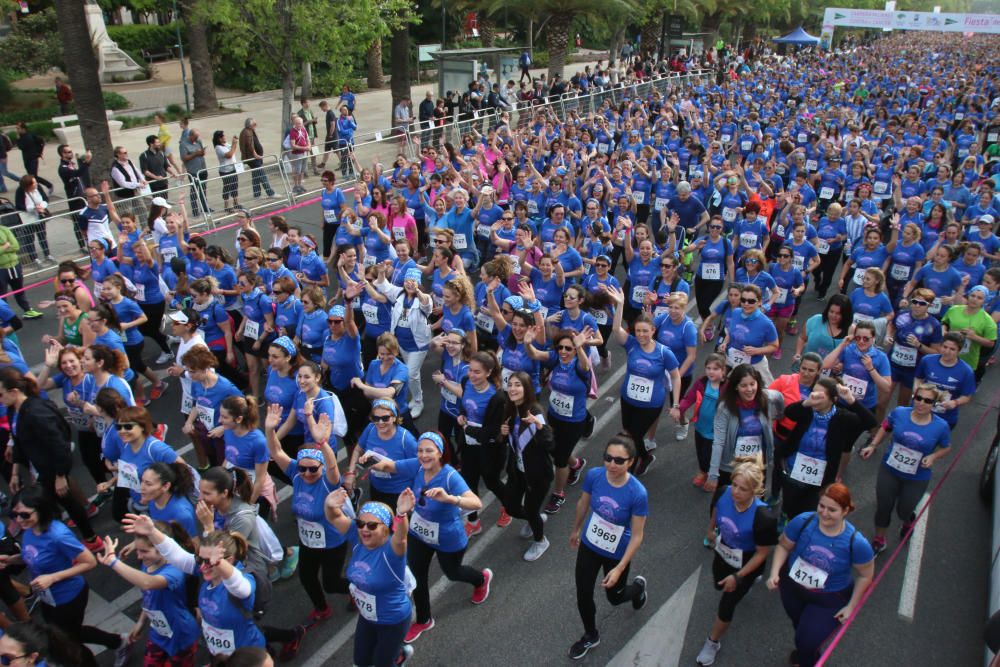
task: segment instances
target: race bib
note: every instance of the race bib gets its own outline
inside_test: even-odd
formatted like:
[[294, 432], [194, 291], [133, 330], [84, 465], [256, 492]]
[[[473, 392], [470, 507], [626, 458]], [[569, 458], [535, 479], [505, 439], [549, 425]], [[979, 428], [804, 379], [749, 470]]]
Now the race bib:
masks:
[[987, 143], [997, 143], [1000, 139], [1000, 135], [996, 132], [992, 132], [987, 134]]
[[141, 283], [135, 283], [136, 291], [135, 295], [136, 300], [141, 302], [146, 300], [145, 293], [145, 285]]
[[649, 293], [648, 287], [639, 285], [633, 287], [632, 292], [632, 301], [640, 304], [644, 303], [646, 295]]
[[118, 472], [117, 477], [117, 487], [124, 488], [138, 492], [140, 488], [140, 476], [136, 464], [127, 461], [119, 460], [117, 463]]
[[936, 315], [940, 313], [942, 308], [942, 303], [940, 298], [935, 298], [928, 308], [928, 312], [931, 314]]
[[741, 568], [743, 564], [743, 550], [725, 545], [720, 537], [715, 540], [715, 552], [722, 558], [725, 563], [734, 568]]
[[527, 200], [527, 207], [530, 214], [538, 214], [538, 206], [537, 201], [533, 200]]
[[907, 447], [897, 442], [893, 442], [893, 445], [886, 462], [888, 466], [904, 474], [911, 475], [916, 473], [924, 455], [920, 452]]
[[782, 305], [787, 305], [788, 289], [786, 288], [778, 287], [776, 289], [778, 296], [776, 302]]
[[574, 397], [552, 389], [549, 399], [549, 404], [553, 413], [559, 416], [568, 418], [572, 417], [574, 408]]
[[107, 429], [107, 422], [102, 417], [98, 416], [93, 416], [93, 423], [95, 431], [98, 436], [102, 436]]
[[406, 236], [406, 231], [404, 227], [393, 227], [392, 231], [393, 233], [393, 239], [397, 241], [405, 240]]
[[606, 154], [609, 150], [609, 144], [605, 143], [599, 143], [597, 146], [598, 152]]
[[892, 279], [899, 281], [905, 281], [909, 279], [911, 271], [911, 267], [893, 263], [890, 268], [890, 275]]
[[789, 571], [789, 575], [791, 579], [805, 588], [813, 590], [822, 590], [825, 586], [829, 574], [824, 570], [810, 563], [799, 556], [792, 565]]
[[834, 188], [830, 187], [822, 187], [820, 191], [820, 198], [826, 200], [834, 198]]
[[376, 257], [371, 254], [366, 254], [363, 260], [363, 266], [366, 268], [376, 265]]
[[510, 377], [513, 375], [514, 371], [506, 368], [501, 368], [501, 374], [502, 388], [506, 391]]
[[810, 160], [806, 160], [805, 164], [807, 171], [814, 172], [818, 170], [818, 164], [816, 160]]
[[731, 135], [727, 134], [722, 134], [720, 138], [723, 143], [729, 143], [732, 139]]
[[723, 208], [722, 215], [724, 221], [731, 222], [735, 221], [737, 214], [736, 209], [730, 208]]
[[409, 309], [404, 309], [401, 313], [397, 321], [396, 327], [409, 328], [408, 317], [409, 313]]
[[379, 320], [378, 315], [378, 305], [371, 303], [364, 303], [362, 306], [362, 312], [365, 319], [368, 324], [377, 325]]
[[325, 532], [325, 527], [320, 523], [298, 518], [297, 522], [299, 539], [304, 546], [315, 549], [324, 549], [326, 545]]
[[797, 136], [797, 143], [806, 143], [808, 140], [808, 135], [805, 133], [799, 133]]
[[960, 351], [960, 355], [970, 354], [971, 350], [971, 346], [972, 342], [970, 338], [966, 338]]
[[734, 347], [730, 346], [727, 350], [727, 362], [729, 365], [734, 367], [742, 364], [746, 364], [750, 363], [750, 355]]
[[254, 320], [247, 319], [244, 328], [244, 338], [248, 338], [252, 340], [258, 340], [260, 333], [260, 324]]
[[350, 584], [350, 591], [355, 602], [357, 609], [364, 619], [373, 622], [377, 622], [377, 605], [375, 596], [361, 590], [353, 584]]
[[476, 233], [480, 238], [489, 239], [491, 234], [492, 229], [490, 225], [482, 223], [476, 226]]
[[867, 269], [865, 268], [854, 268], [853, 275], [852, 279], [855, 284], [859, 286], [863, 285], [863, 278]]
[[701, 270], [701, 277], [706, 280], [721, 280], [722, 276], [720, 263], [712, 262], [702, 262], [700, 266]]
[[843, 380], [848, 389], [849, 389], [856, 399], [860, 400], [864, 398], [867, 392], [869, 381], [849, 375], [844, 375]]
[[605, 552], [611, 554], [615, 553], [621, 541], [625, 528], [621, 526], [611, 523], [605, 520], [595, 512], [591, 512], [591, 518], [586, 528], [586, 540], [592, 545]]
[[324, 222], [328, 224], [336, 224], [338, 221], [338, 212], [334, 210], [330, 209], [324, 209], [323, 212]]
[[641, 205], [645, 203], [645, 191], [633, 191], [632, 195], [634, 200], [637, 205]]
[[442, 397], [442, 401], [451, 404], [456, 404], [458, 401], [458, 397], [452, 392], [442, 386], [440, 392]]
[[754, 456], [761, 452], [762, 435], [749, 435], [747, 436], [738, 436], [736, 442], [734, 454], [735, 457]]
[[216, 628], [203, 620], [202, 623], [203, 636], [209, 650], [212, 655], [229, 655], [235, 651], [235, 638], [233, 630]]
[[197, 408], [198, 414], [197, 419], [204, 425], [207, 430], [211, 430], [215, 427], [214, 408], [198, 405]]
[[606, 310], [602, 309], [594, 309], [590, 311], [598, 325], [606, 325], [608, 321], [608, 314]]
[[750, 249], [756, 247], [757, 241], [757, 237], [755, 233], [749, 232], [745, 232], [740, 235], [740, 246], [746, 249]]
[[776, 237], [784, 239], [786, 235], [785, 232], [785, 226], [782, 224], [777, 224], [774, 229], [775, 235]]
[[626, 390], [626, 396], [634, 401], [643, 402], [651, 402], [654, 387], [653, 380], [632, 374], [630, 374], [628, 378]]
[[477, 311], [476, 318], [476, 323], [477, 327], [489, 333], [493, 332], [495, 325], [493, 318], [484, 310]]
[[886, 193], [888, 189], [888, 185], [886, 182], [876, 181], [873, 186], [874, 193], [878, 194], [882, 194]]
[[891, 361], [900, 366], [911, 368], [916, 366], [918, 354], [918, 350], [915, 348], [895, 343], [891, 355]]
[[150, 629], [162, 637], [168, 638], [172, 638], [173, 632], [166, 615], [161, 610], [144, 609], [143, 611], [149, 621]]
[[659, 211], [663, 209], [667, 204], [669, 200], [663, 197], [656, 197], [654, 201], [654, 210]]
[[53, 607], [57, 606], [51, 588], [45, 588], [47, 589], [39, 590], [36, 594], [39, 600], [44, 604]]
[[824, 255], [828, 254], [830, 250], [830, 244], [826, 241], [822, 239], [816, 239], [816, 247], [819, 254]]
[[190, 394], [186, 394], [182, 397], [181, 408], [181, 412], [186, 415], [190, 414], [190, 413], [194, 406], [194, 401]]
[[804, 455], [801, 452], [796, 454], [790, 475], [792, 479], [811, 486], [820, 486], [824, 475], [827, 464], [826, 460], [816, 458]]
[[957, 112], [954, 117], [956, 121], [960, 121], [964, 119], [966, 115], [962, 112]]
[[167, 247], [165, 248], [161, 246], [160, 251], [164, 263], [168, 263], [174, 258], [178, 257], [178, 251], [176, 247]]
[[752, 141], [742, 141], [740, 144], [742, 152], [743, 151], [748, 152], [752, 150], [753, 145]]
[[430, 545], [439, 545], [439, 538], [440, 524], [426, 519], [416, 511], [410, 516], [409, 530], [426, 543]]
[[804, 258], [798, 255], [793, 255], [793, 265], [797, 271], [803, 271], [805, 267]]
[[91, 424], [89, 416], [79, 411], [71, 410], [67, 412], [66, 417], [70, 424], [79, 430], [89, 429]]
[[456, 234], [453, 239], [453, 247], [457, 250], [463, 250], [467, 249], [468, 245], [467, 239], [465, 234]]

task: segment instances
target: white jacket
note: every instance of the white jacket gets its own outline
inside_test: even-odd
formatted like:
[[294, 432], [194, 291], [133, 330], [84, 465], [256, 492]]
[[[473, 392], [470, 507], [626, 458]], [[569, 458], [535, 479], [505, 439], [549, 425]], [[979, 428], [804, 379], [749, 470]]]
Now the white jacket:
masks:
[[[422, 303], [419, 297], [414, 299], [410, 306], [406, 317], [415, 342], [422, 349], [428, 346], [432, 337], [432, 333], [428, 319], [433, 309], [433, 300], [429, 297], [426, 304]], [[393, 304], [390, 330], [395, 333], [398, 322], [403, 316], [405, 290], [384, 279], [375, 283], [376, 289], [387, 297]]]

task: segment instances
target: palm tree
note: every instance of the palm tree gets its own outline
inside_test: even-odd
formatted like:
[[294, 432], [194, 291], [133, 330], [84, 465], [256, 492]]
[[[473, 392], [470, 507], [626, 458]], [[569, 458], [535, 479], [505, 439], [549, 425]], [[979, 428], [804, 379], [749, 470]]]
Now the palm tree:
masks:
[[58, 19], [58, 27], [63, 49], [66, 71], [75, 96], [75, 104], [84, 145], [93, 155], [91, 177], [94, 183], [107, 179], [113, 156], [110, 133], [106, 116], [106, 110], [102, 93], [97, 57], [92, 44], [83, 1], [77, 0], [55, 0], [55, 7]]
[[390, 45], [391, 59], [393, 68], [390, 81], [392, 101], [390, 112], [390, 128], [393, 124], [393, 112], [396, 106], [402, 99], [411, 97], [410, 80], [410, 42], [409, 23], [403, 25], [392, 33]]
[[382, 39], [376, 39], [369, 48], [366, 55], [367, 63], [367, 87], [370, 89], [380, 89], [385, 85], [382, 63]]

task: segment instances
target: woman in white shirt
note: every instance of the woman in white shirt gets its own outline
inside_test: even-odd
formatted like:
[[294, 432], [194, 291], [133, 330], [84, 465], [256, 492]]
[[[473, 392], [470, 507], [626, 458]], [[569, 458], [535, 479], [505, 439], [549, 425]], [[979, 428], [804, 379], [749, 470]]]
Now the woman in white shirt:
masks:
[[44, 260], [36, 255], [35, 244], [35, 235], [39, 239], [43, 256], [51, 262], [56, 261], [50, 252], [44, 220], [49, 216], [48, 205], [35, 177], [27, 173], [20, 180], [20, 185], [15, 194], [15, 208], [23, 213], [23, 219], [25, 226], [22, 232], [17, 234], [20, 238], [22, 249], [28, 255], [28, 260], [41, 266]]
[[[238, 186], [237, 161], [234, 157], [238, 147], [238, 143], [235, 134], [232, 142], [227, 142], [224, 131], [218, 130], [213, 133], [213, 144], [219, 163], [219, 172], [223, 182], [223, 204], [227, 213], [231, 213], [240, 207], [238, 199]], [[233, 201], [230, 206], [230, 197]]]

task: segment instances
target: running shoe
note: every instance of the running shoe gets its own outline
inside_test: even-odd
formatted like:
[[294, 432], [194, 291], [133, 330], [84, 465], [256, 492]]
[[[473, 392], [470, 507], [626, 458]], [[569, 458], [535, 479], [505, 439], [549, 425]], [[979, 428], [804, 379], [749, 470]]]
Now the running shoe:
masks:
[[689, 432], [689, 423], [685, 423], [679, 424], [675, 427], [675, 438], [677, 441], [681, 441], [685, 440], [688, 436]]
[[43, 317], [43, 313], [38, 311], [33, 308], [29, 308], [28, 310], [24, 311], [23, 315], [23, 319], [29, 319], [27, 320], [37, 319]]
[[887, 549], [887, 545], [885, 537], [876, 537], [871, 540], [871, 545], [873, 552], [876, 557]]
[[153, 386], [151, 389], [149, 398], [152, 400], [156, 400], [160, 398], [163, 394], [167, 390], [168, 386], [165, 382], [161, 380], [159, 384]]
[[408, 644], [415, 641], [425, 632], [434, 628], [435, 622], [432, 617], [427, 623], [413, 623], [410, 627], [403, 641]]
[[331, 617], [333, 613], [332, 607], [328, 606], [323, 609], [314, 609], [308, 614], [307, 627], [311, 627]]
[[780, 347], [772, 354], [772, 358], [776, 360], [780, 360], [782, 357], [782, 351]]
[[525, 553], [523, 559], [528, 562], [534, 562], [540, 558], [550, 546], [548, 539], [543, 536], [542, 541], [533, 541]]
[[287, 554], [281, 563], [279, 570], [279, 578], [283, 580], [291, 578], [294, 574], [299, 561], [299, 547], [290, 547], [291, 553]]
[[655, 454], [648, 453], [639, 457], [634, 474], [638, 477], [641, 477], [645, 475], [652, 464], [655, 462], [656, 458]]
[[158, 356], [154, 362], [159, 365], [169, 363], [174, 360], [174, 354], [170, 351], [162, 351]]
[[87, 549], [93, 553], [99, 553], [103, 551], [105, 546], [103, 540], [100, 536], [96, 535], [89, 540], [84, 540], [84, 545]]
[[473, 604], [481, 604], [489, 598], [491, 583], [494, 574], [490, 568], [486, 568], [482, 572], [484, 579], [483, 583], [475, 588], [471, 600]]
[[94, 518], [99, 512], [99, 507], [92, 501], [88, 506], [86, 510], [87, 516], [89, 518]]
[[471, 521], [465, 521], [465, 530], [467, 537], [471, 537], [479, 535], [482, 533], [482, 528], [481, 521], [477, 520], [473, 522]]
[[798, 328], [796, 319], [791, 319], [788, 323], [786, 327], [786, 334], [793, 336], [798, 334]]
[[585, 634], [576, 642], [572, 645], [569, 651], [569, 658], [576, 660], [580, 660], [588, 653], [590, 649], [599, 645], [600, 641], [599, 635], [596, 633], [592, 635]]
[[122, 633], [120, 637], [121, 642], [115, 650], [114, 667], [125, 667], [129, 661], [132, 644], [127, 633]]
[[900, 527], [899, 534], [900, 539], [904, 538], [912, 526], [913, 524], [913, 520], [902, 523]]
[[703, 488], [704, 484], [707, 479], [707, 473], [703, 472], [699, 472], [692, 480], [692, 485], [698, 488]]
[[705, 643], [696, 658], [696, 663], [703, 667], [708, 667], [714, 664], [717, 655], [721, 648], [721, 643], [717, 641], [714, 641], [707, 637]]
[[554, 514], [559, 511], [566, 501], [565, 493], [553, 493], [550, 497], [549, 501], [544, 508], [544, 512], [547, 514]]
[[508, 514], [505, 508], [501, 507], [501, 511], [499, 516], [496, 522], [496, 526], [500, 528], [505, 528], [510, 525], [512, 521], [512, 517]]
[[570, 487], [576, 485], [579, 481], [583, 470], [584, 470], [587, 463], [587, 459], [583, 457], [578, 457], [576, 466], [570, 467], [567, 483]]
[[114, 490], [109, 488], [105, 491], [97, 494], [94, 498], [93, 503], [98, 507], [102, 506], [113, 498]]
[[413, 647], [404, 643], [398, 656], [395, 663], [397, 667], [405, 667], [405, 666], [414, 653]]
[[[531, 526], [529, 522], [525, 521], [520, 532], [520, 537], [523, 539], [531, 539], [533, 536], [533, 532]], [[539, 515], [544, 525], [547, 520], [547, 515], [543, 513]]]
[[292, 660], [298, 655], [301, 642], [306, 633], [306, 628], [301, 625], [297, 625], [293, 630], [295, 637], [282, 645], [279, 658], [283, 662], [288, 662]]
[[634, 578], [633, 583], [638, 587], [638, 591], [632, 601], [633, 610], [639, 610], [643, 608], [647, 601], [647, 581], [644, 576], [639, 575]]
[[165, 422], [157, 425], [154, 431], [153, 437], [158, 440], [165, 442], [166, 434], [168, 430], [168, 426]]

